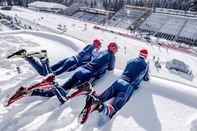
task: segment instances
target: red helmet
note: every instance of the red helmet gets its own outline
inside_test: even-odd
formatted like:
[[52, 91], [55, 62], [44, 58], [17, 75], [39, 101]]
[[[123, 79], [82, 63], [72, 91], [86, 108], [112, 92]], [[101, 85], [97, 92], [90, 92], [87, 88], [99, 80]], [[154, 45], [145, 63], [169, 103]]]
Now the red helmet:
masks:
[[110, 42], [108, 46], [108, 50], [112, 52], [112, 53], [116, 53], [118, 51], [118, 47], [116, 43], [114, 42]]
[[95, 48], [99, 49], [101, 46], [101, 44], [100, 40], [96, 39], [93, 41], [93, 46], [94, 44]]
[[145, 60], [148, 56], [148, 50], [144, 48], [142, 48], [139, 52], [139, 56], [145, 58]]

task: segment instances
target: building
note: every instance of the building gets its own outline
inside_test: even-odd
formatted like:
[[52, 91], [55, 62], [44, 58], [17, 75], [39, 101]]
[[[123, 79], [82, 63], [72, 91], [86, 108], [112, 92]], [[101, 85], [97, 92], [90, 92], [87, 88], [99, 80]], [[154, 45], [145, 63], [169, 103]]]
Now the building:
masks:
[[65, 11], [67, 7], [61, 4], [52, 2], [46, 2], [38, 1], [34, 1], [36, 2], [29, 3], [28, 6], [30, 9], [42, 11], [53, 12], [57, 13], [64, 12], [64, 9]]

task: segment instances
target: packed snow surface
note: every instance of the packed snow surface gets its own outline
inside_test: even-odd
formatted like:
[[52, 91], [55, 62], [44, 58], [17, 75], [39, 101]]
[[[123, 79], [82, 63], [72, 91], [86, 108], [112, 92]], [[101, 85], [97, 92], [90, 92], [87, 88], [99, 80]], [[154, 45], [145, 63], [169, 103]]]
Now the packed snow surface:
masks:
[[[91, 116], [86, 125], [80, 125], [77, 121], [77, 117], [84, 103], [84, 97], [82, 96], [74, 99], [60, 106], [58, 100], [54, 97], [48, 99], [39, 97], [27, 97], [17, 102], [9, 107], [5, 107], [3, 106], [10, 95], [21, 85], [27, 86], [40, 80], [41, 79], [30, 65], [20, 58], [16, 59], [7, 60], [6, 57], [9, 53], [13, 52], [21, 48], [24, 48], [30, 51], [34, 51], [42, 49], [47, 49], [48, 51], [50, 61], [52, 65], [59, 60], [76, 54], [85, 44], [80, 41], [69, 37], [45, 33], [39, 32], [15, 32], [11, 33], [0, 33], [0, 57], [1, 55], [0, 64], [1, 76], [0, 81], [1, 85], [0, 90], [0, 131], [44, 131], [42, 130], [50, 131], [91, 131], [95, 130], [112, 131], [189, 131], [197, 131], [196, 112], [197, 106], [196, 102], [197, 96], [197, 88], [189, 86], [185, 84], [174, 82], [173, 76], [168, 72], [161, 72], [160, 76], [164, 74], [168, 76], [168, 80], [152, 76], [150, 82], [146, 82], [142, 83], [141, 88], [137, 90], [129, 101], [120, 112], [118, 112], [112, 120], [102, 129], [95, 129], [95, 127], [92, 123], [96, 117], [96, 113]], [[123, 71], [117, 69], [113, 72], [107, 74], [96, 83], [95, 89], [100, 93], [114, 82]], [[60, 83], [64, 82], [73, 73], [66, 73], [56, 78]], [[137, 51], [138, 47], [133, 46], [133, 49], [129, 48], [132, 52], [133, 57], [137, 56]], [[116, 62], [116, 66], [122, 69], [125, 65], [125, 63]], [[185, 58], [185, 54], [174, 52], [169, 52], [177, 55], [181, 58]], [[177, 81], [179, 81], [187, 83], [188, 81], [180, 77], [176, 77]], [[21, 74], [18, 74], [16, 70], [16, 66], [21, 67]], [[152, 47], [151, 51], [155, 52], [162, 52]], [[117, 53], [118, 59], [125, 54]], [[195, 66], [195, 62], [191, 61], [191, 66]], [[130, 55], [123, 57], [129, 59]], [[166, 61], [170, 55], [166, 57]]]

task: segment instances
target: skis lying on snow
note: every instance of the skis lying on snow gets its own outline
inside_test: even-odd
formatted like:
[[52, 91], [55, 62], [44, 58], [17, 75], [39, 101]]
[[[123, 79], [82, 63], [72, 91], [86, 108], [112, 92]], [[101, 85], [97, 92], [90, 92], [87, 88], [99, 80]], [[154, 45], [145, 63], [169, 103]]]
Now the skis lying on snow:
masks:
[[4, 106], [8, 106], [20, 99], [24, 97], [26, 94], [26, 92], [30, 92], [32, 90], [37, 88], [44, 89], [49, 89], [51, 86], [52, 88], [52, 86], [54, 82], [55, 76], [52, 75], [50, 76], [38, 83], [28, 87], [21, 87], [16, 91], [14, 95], [9, 98], [7, 104]]
[[[24, 97], [29, 93], [26, 92], [30, 92], [35, 89], [49, 89], [54, 87], [55, 80], [55, 76], [52, 75], [50, 76], [38, 83], [28, 87], [20, 87], [8, 100], [7, 104], [4, 106], [8, 106], [15, 102]], [[67, 99], [70, 99], [76, 96], [84, 95], [88, 95], [92, 90], [92, 88], [89, 82], [86, 82], [82, 84], [77, 87], [77, 88], [78, 89], [73, 92], [68, 96], [67, 95]]]

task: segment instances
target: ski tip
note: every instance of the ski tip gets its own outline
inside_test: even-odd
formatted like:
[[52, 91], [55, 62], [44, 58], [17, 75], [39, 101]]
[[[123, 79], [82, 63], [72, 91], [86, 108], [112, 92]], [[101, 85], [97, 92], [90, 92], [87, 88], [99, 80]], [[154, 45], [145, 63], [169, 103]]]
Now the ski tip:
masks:
[[9, 101], [11, 100], [7, 101], [4, 105], [6, 107], [10, 106], [14, 101]]
[[8, 55], [10, 56], [5, 57], [8, 59], [9, 59], [13, 56]]
[[25, 49], [21, 49], [7, 56], [7, 59], [9, 59], [15, 56], [17, 56], [23, 54], [27, 52]]
[[10, 103], [6, 103], [2, 106], [7, 107], [11, 104]]
[[84, 124], [85, 122], [85, 121], [79, 114], [78, 121], [80, 124]]
[[9, 98], [7, 98], [3, 100], [2, 105], [4, 107], [8, 107], [10, 105]]

